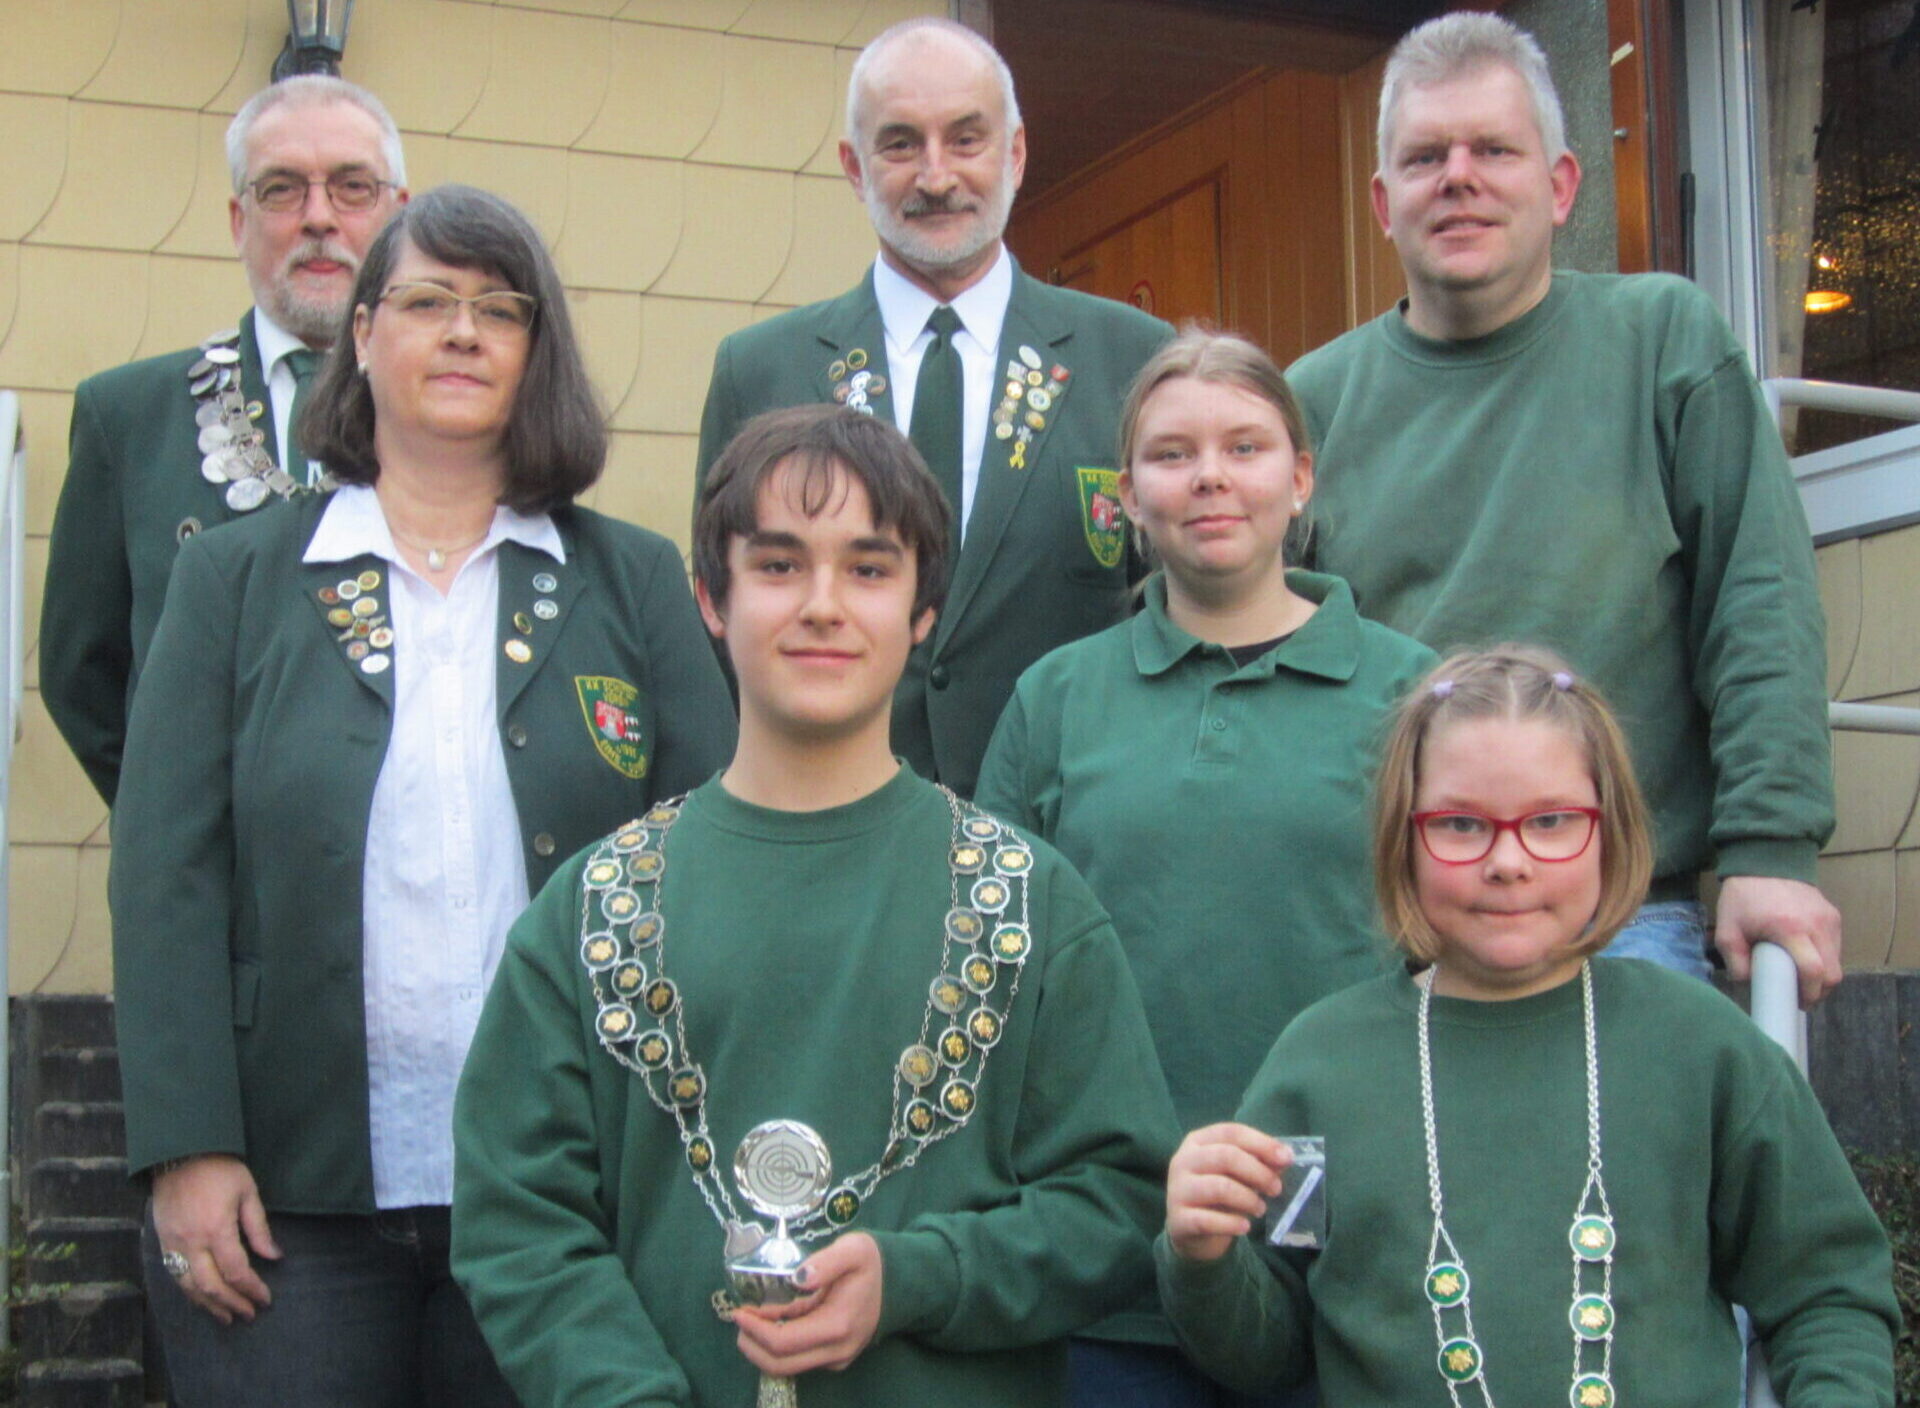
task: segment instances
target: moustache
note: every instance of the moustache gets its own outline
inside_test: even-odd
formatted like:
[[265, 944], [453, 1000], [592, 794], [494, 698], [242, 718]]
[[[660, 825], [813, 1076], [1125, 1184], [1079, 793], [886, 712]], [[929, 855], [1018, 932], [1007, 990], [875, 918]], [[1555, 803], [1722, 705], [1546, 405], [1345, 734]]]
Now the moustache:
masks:
[[324, 239], [306, 241], [295, 248], [288, 254], [283, 266], [285, 271], [290, 272], [299, 265], [316, 261], [326, 261], [340, 264], [349, 276], [356, 276], [359, 268], [359, 261], [355, 254], [344, 245]]
[[900, 212], [903, 217], [911, 218], [916, 216], [961, 214], [976, 212], [977, 206], [968, 201], [945, 196], [933, 197], [922, 195], [911, 198], [902, 204]]

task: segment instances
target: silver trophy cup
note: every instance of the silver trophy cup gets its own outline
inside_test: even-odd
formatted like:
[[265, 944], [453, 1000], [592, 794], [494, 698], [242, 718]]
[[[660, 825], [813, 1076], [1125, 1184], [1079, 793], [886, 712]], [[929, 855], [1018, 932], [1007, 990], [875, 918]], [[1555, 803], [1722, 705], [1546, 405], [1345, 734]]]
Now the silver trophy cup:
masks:
[[825, 1143], [810, 1127], [794, 1121], [776, 1120], [757, 1125], [744, 1137], [734, 1157], [733, 1176], [740, 1197], [758, 1213], [775, 1221], [771, 1234], [761, 1224], [730, 1221], [727, 1226], [726, 1267], [735, 1299], [742, 1305], [780, 1305], [795, 1301], [802, 1293], [793, 1279], [806, 1254], [788, 1232], [788, 1221], [808, 1216], [823, 1204], [831, 1184], [831, 1159]]

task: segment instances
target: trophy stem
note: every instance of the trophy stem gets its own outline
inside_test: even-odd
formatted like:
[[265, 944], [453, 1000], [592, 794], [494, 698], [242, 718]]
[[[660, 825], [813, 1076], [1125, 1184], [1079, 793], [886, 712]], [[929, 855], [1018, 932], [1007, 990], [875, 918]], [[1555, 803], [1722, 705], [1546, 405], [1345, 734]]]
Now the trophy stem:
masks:
[[798, 1408], [797, 1388], [793, 1377], [763, 1375], [759, 1379], [756, 1400], [756, 1408]]

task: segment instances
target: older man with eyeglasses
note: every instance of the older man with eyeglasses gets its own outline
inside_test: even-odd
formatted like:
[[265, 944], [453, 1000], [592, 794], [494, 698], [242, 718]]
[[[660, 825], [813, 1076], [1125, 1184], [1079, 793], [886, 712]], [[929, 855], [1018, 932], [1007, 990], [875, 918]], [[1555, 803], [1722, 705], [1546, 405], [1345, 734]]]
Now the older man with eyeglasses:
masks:
[[400, 135], [381, 102], [367, 91], [337, 78], [301, 75], [266, 88], [243, 105], [225, 135], [234, 192], [229, 203], [231, 231], [256, 304], [234, 328], [214, 333], [197, 346], [114, 368], [83, 381], [76, 393], [70, 433], [70, 458], [51, 538], [40, 637], [40, 683], [48, 710], [94, 785], [110, 806], [117, 791], [130, 697], [160, 613], [179, 543], [200, 531], [319, 486], [323, 471], [294, 444], [293, 423], [303, 389], [343, 326], [349, 294], [364, 253], [407, 193]]

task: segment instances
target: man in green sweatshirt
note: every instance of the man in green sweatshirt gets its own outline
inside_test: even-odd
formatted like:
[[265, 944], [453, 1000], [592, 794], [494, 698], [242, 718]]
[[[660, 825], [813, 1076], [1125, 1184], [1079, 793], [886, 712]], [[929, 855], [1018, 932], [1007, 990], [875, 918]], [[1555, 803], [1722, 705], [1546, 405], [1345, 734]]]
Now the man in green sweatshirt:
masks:
[[895, 428], [844, 408], [814, 405], [773, 412], [748, 424], [707, 476], [694, 530], [698, 599], [739, 680], [741, 739], [730, 766], [711, 782], [632, 821], [561, 869], [513, 931], [463, 1074], [456, 1112], [454, 1266], [507, 1377], [527, 1404], [691, 1405], [1051, 1405], [1065, 1403], [1066, 1340], [1150, 1286], [1163, 1172], [1178, 1133], [1139, 998], [1110, 922], [1082, 881], [1052, 849], [916, 777], [888, 748], [892, 694], [912, 648], [932, 628], [944, 584], [951, 521], [937, 483]]
[[1456, 12], [1417, 28], [1396, 48], [1383, 82], [1372, 209], [1403, 263], [1409, 294], [1397, 308], [1305, 357], [1289, 371], [1319, 449], [1314, 565], [1348, 579], [1362, 612], [1441, 650], [1515, 639], [1550, 645], [1606, 690], [1625, 724], [1657, 827], [1656, 872], [1649, 905], [1608, 951], [1705, 973], [1705, 913], [1698, 901], [1698, 875], [1711, 867], [1722, 877], [1714, 939], [1734, 976], [1745, 976], [1753, 942], [1778, 941], [1795, 956], [1808, 1004], [1840, 980], [1840, 915], [1815, 886], [1815, 855], [1833, 828], [1823, 635], [1809, 536], [1778, 436], [1739, 346], [1703, 292], [1674, 276], [1592, 276], [1551, 270], [1551, 234], [1569, 215], [1581, 180], [1544, 57], [1531, 38], [1498, 16]]

